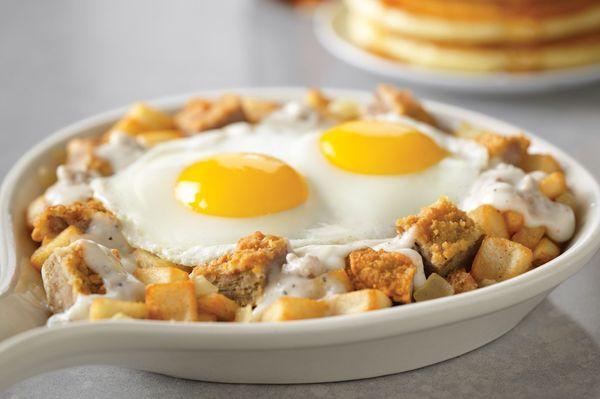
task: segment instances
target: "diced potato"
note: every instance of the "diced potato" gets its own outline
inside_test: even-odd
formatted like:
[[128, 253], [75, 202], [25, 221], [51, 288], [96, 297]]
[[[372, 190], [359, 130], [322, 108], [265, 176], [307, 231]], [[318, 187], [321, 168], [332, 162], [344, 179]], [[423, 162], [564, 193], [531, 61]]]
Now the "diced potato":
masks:
[[291, 297], [285, 296], [279, 298], [264, 311], [261, 317], [261, 321], [265, 322], [284, 321], [305, 319], [314, 318], [318, 318], [326, 316], [329, 310], [327, 303], [307, 298]]
[[155, 131], [151, 131], [139, 133], [136, 137], [139, 143], [146, 147], [151, 147], [160, 143], [181, 138], [185, 136], [183, 133], [177, 130], [159, 130]]
[[326, 111], [326, 115], [330, 118], [334, 119], [337, 121], [346, 121], [355, 120], [359, 118], [361, 114], [361, 110], [359, 104], [353, 100], [341, 99], [335, 99], [327, 104]]
[[32, 254], [30, 259], [31, 263], [36, 269], [41, 270], [42, 265], [55, 249], [67, 246], [78, 239], [82, 237], [83, 233], [75, 225], [69, 226], [55, 237], [40, 247]]
[[451, 284], [442, 277], [436, 273], [432, 273], [427, 279], [424, 285], [415, 291], [413, 295], [415, 301], [419, 302], [438, 298], [446, 296], [454, 295], [454, 290]]
[[171, 116], [144, 103], [140, 103], [133, 104], [126, 115], [126, 118], [130, 118], [138, 122], [147, 128], [144, 130], [162, 130], [171, 129], [173, 126], [173, 120]]
[[189, 277], [187, 273], [175, 267], [165, 267], [143, 268], [138, 267], [133, 273], [135, 277], [146, 285], [153, 284], [171, 283], [172, 282], [188, 280]]
[[566, 205], [570, 207], [575, 211], [576, 207], [576, 199], [572, 192], [567, 190], [563, 193], [555, 198], [555, 201]]
[[484, 204], [469, 212], [468, 215], [474, 222], [482, 228], [487, 236], [494, 237], [509, 238], [506, 224], [502, 213], [492, 206], [487, 204]]
[[145, 303], [118, 300], [109, 298], [97, 298], [92, 301], [90, 308], [89, 319], [92, 320], [109, 319], [119, 315], [135, 319], [145, 319], [149, 315]]
[[194, 282], [189, 281], [183, 281], [161, 284], [152, 284], [146, 287], [146, 292], [145, 301], [148, 308], [149, 318], [153, 319], [164, 320], [193, 321], [197, 320], [198, 310]]
[[239, 305], [236, 302], [221, 294], [217, 293], [213, 293], [202, 296], [197, 299], [198, 307], [199, 312], [213, 314], [221, 321], [234, 321]]
[[545, 232], [545, 228], [540, 226], [538, 227], [530, 227], [524, 226], [512, 236], [511, 240], [521, 244], [530, 249], [533, 250], [542, 238]]
[[505, 211], [503, 215], [509, 236], [513, 235], [523, 227], [524, 223], [524, 216], [520, 213], [515, 211], [509, 210], [510, 211]]
[[555, 158], [548, 154], [527, 154], [523, 159], [520, 166], [525, 172], [542, 171], [548, 173], [558, 172], [562, 171], [561, 165], [557, 162]]
[[392, 304], [391, 300], [381, 291], [376, 289], [361, 289], [363, 290], [354, 291], [327, 297], [321, 300], [329, 306], [330, 314], [333, 315], [340, 315], [358, 313], [390, 307]]
[[144, 131], [148, 130], [148, 127], [140, 122], [132, 118], [127, 118], [127, 117], [118, 121], [105, 136], [102, 137], [106, 140], [108, 140], [110, 133], [116, 131], [126, 133], [130, 135], [136, 135]]
[[324, 110], [331, 101], [322, 91], [316, 88], [310, 88], [306, 94], [305, 101], [307, 105], [317, 110]]
[[561, 251], [558, 245], [556, 244], [548, 238], [544, 236], [538, 244], [533, 251], [533, 263], [536, 267], [548, 262], [553, 259], [560, 255]]
[[482, 243], [472, 264], [471, 275], [479, 282], [486, 280], [502, 281], [513, 277], [523, 273], [531, 269], [533, 258], [532, 251], [528, 248], [516, 242], [501, 238], [495, 237], [487, 237]]
[[216, 322], [217, 320], [217, 316], [213, 314], [205, 313], [198, 313], [196, 322], [197, 321], [200, 322]]
[[180, 265], [161, 258], [149, 252], [140, 249], [136, 249], [133, 254], [137, 264], [138, 268], [144, 268], [167, 267], [174, 267], [186, 272], [189, 272], [191, 268], [186, 266]]
[[564, 173], [560, 172], [553, 172], [547, 176], [540, 182], [539, 186], [542, 193], [548, 198], [553, 200], [563, 193], [567, 191], [567, 186], [566, 179]]
[[133, 318], [124, 313], [120, 312], [119, 312], [110, 318], [112, 320], [132, 320]]
[[244, 323], [251, 322], [253, 318], [252, 307], [251, 305], [246, 305], [246, 306], [238, 308], [235, 315], [234, 321], [236, 322], [240, 322]]
[[195, 285], [196, 292], [196, 296], [199, 297], [219, 292], [218, 288], [210, 282], [202, 275], [195, 275], [192, 280], [194, 281]]
[[328, 272], [323, 275], [316, 277], [316, 278], [321, 280], [326, 291], [331, 292], [343, 292], [352, 291], [354, 288], [352, 283], [346, 271], [342, 268], [334, 270]]
[[490, 286], [494, 284], [498, 283], [498, 281], [490, 279], [483, 279], [478, 283], [479, 287], [485, 287]]

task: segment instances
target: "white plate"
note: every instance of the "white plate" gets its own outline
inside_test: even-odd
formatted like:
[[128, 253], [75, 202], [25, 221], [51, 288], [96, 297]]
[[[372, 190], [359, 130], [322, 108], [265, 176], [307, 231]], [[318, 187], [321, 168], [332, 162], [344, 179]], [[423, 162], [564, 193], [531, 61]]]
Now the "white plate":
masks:
[[347, 11], [343, 4], [335, 2], [320, 6], [316, 12], [314, 25], [317, 36], [324, 47], [340, 59], [359, 68], [381, 75], [396, 79], [408, 81], [427, 86], [465, 92], [497, 94], [538, 92], [580, 85], [600, 80], [600, 65], [594, 65], [547, 72], [518, 73], [463, 73], [451, 71], [422, 68], [383, 58], [368, 52], [353, 44], [348, 37], [345, 24]]
[[[73, 137], [101, 133], [126, 111], [119, 109], [82, 121], [57, 132], [33, 148], [21, 158], [5, 178], [0, 194], [0, 224], [2, 231], [0, 246], [0, 339], [6, 339], [0, 343], [0, 390], [22, 379], [45, 371], [85, 364], [111, 364], [199, 380], [245, 383], [302, 383], [356, 379], [395, 373], [422, 367], [454, 357], [479, 347], [499, 337], [511, 329], [555, 287], [582, 268], [600, 246], [600, 189], [592, 176], [572, 158], [535, 136], [531, 136], [536, 147], [554, 154], [564, 165], [570, 183], [580, 203], [578, 230], [568, 249], [556, 259], [534, 270], [504, 282], [460, 295], [355, 315], [281, 323], [174, 323], [155, 321], [122, 321], [82, 322], [51, 328], [43, 326], [48, 315], [34, 296], [40, 292], [39, 277], [29, 272], [28, 259], [33, 248], [24, 224], [24, 211], [29, 201], [45, 189], [36, 177], [39, 167], [55, 167], [57, 152]], [[523, 130], [492, 118], [452, 106], [426, 101], [425, 106], [442, 120], [448, 122], [467, 121], [473, 125], [505, 133], [515, 133]], [[228, 90], [264, 98], [284, 100], [304, 98], [305, 89], [276, 89]], [[191, 95], [149, 102], [167, 111], [180, 107]], [[365, 101], [371, 96], [365, 92], [330, 90], [332, 95]], [[205, 96], [217, 93], [194, 93]]]

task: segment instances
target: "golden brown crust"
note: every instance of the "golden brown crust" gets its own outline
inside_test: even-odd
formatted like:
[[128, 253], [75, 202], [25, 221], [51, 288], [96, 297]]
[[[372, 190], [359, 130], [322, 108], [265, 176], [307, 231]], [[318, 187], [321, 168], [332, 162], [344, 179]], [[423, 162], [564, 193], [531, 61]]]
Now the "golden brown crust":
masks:
[[526, 156], [531, 141], [523, 134], [508, 136], [490, 132], [485, 132], [475, 136], [475, 141], [487, 148], [489, 158], [498, 159], [506, 163], [514, 165], [519, 165]]
[[255, 303], [258, 297], [262, 294], [267, 278], [268, 268], [275, 263], [283, 263], [287, 250], [287, 241], [280, 237], [256, 232], [239, 240], [235, 250], [216, 259], [206, 264], [195, 267], [190, 277], [201, 275], [218, 287], [220, 292], [235, 301], [242, 306]]
[[419, 214], [406, 217], [398, 220], [397, 225], [398, 232], [402, 233], [414, 227], [415, 241], [418, 250], [423, 257], [429, 272], [434, 272], [444, 276], [457, 267], [464, 264], [469, 264], [483, 237], [483, 232], [467, 214], [459, 209], [446, 198], [442, 198], [430, 206], [423, 208]]
[[448, 275], [447, 280], [453, 288], [455, 294], [466, 292], [477, 289], [478, 285], [475, 279], [464, 268], [460, 268], [455, 270]]
[[213, 101], [199, 98], [190, 100], [174, 117], [176, 127], [181, 130], [189, 134], [201, 132], [206, 130], [220, 128], [229, 124], [246, 120], [240, 96], [232, 94], [226, 94]]
[[378, 289], [396, 302], [403, 303], [410, 303], [412, 298], [413, 278], [416, 272], [416, 267], [412, 262], [410, 258], [398, 252], [387, 252], [383, 250], [376, 251], [370, 248], [367, 248], [359, 250], [353, 251], [348, 255], [346, 270], [356, 290], [371, 288]]
[[435, 119], [409, 91], [405, 90], [400, 90], [390, 85], [382, 84], [377, 87], [375, 94], [375, 101], [370, 110], [374, 114], [383, 113], [388, 113], [390, 112], [409, 117], [428, 124], [435, 127], [439, 126]]
[[93, 216], [98, 212], [110, 214], [98, 200], [89, 200], [85, 202], [76, 202], [70, 205], [58, 205], [47, 207], [44, 211], [35, 221], [33, 230], [31, 236], [34, 241], [41, 242], [46, 238], [53, 238], [70, 225], [76, 226], [79, 230], [84, 231], [87, 229]]

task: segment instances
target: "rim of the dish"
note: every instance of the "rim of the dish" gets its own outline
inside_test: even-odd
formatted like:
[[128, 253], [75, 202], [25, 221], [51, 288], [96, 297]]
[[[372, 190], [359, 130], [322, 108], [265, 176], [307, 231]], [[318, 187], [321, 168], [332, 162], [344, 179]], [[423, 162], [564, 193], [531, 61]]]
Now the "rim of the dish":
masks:
[[344, 4], [338, 2], [320, 5], [315, 13], [314, 30], [319, 40], [324, 47], [338, 58], [352, 65], [370, 72], [425, 85], [451, 89], [478, 92], [501, 93], [519, 93], [548, 90], [561, 87], [576, 86], [594, 81], [600, 80], [600, 65], [596, 64], [575, 67], [564, 69], [515, 74], [507, 72], [474, 73], [421, 67], [383, 58], [360, 48], [350, 42], [343, 32], [339, 20], [347, 11]]
[[[562, 151], [531, 133], [525, 131], [537, 148], [548, 150], [567, 166], [567, 175], [577, 175], [578, 187], [584, 187], [591, 204], [585, 221], [579, 225], [576, 237], [567, 250], [555, 259], [533, 270], [508, 280], [470, 292], [433, 300], [358, 314], [278, 323], [174, 323], [146, 320], [134, 321], [78, 322], [50, 328], [63, 331], [67, 329], [90, 333], [111, 331], [115, 333], [157, 334], [172, 333], [202, 337], [204, 344], [230, 338], [238, 339], [244, 336], [243, 345], [254, 343], [272, 347], [284, 342], [273, 338], [306, 335], [319, 335], [319, 341], [303, 340], [304, 344], [311, 342], [321, 345], [387, 337], [410, 331], [416, 331], [472, 318], [511, 307], [550, 290], [580, 269], [593, 255], [600, 246], [600, 211], [597, 205], [600, 200], [600, 187], [590, 173], [574, 159]], [[9, 293], [16, 280], [17, 270], [15, 237], [13, 236], [12, 219], [21, 215], [10, 215], [10, 205], [14, 195], [18, 190], [18, 182], [21, 176], [32, 163], [46, 152], [72, 137], [84, 134], [117, 120], [128, 107], [122, 107], [80, 121], [58, 131], [36, 145], [17, 162], [6, 176], [0, 192], [0, 221], [3, 230], [0, 253], [4, 265], [0, 278], [0, 296]], [[214, 96], [227, 91], [267, 98], [283, 100], [300, 99], [306, 88], [282, 88], [235, 89], [202, 91], [147, 101], [151, 105], [168, 110], [183, 105], [186, 100], [193, 96]], [[447, 104], [424, 100], [425, 106], [436, 115], [451, 120], [469, 121], [476, 125], [495, 126], [500, 132], [523, 131], [510, 124], [482, 114]], [[372, 96], [365, 91], [323, 88], [332, 95], [364, 101]], [[336, 333], [323, 336], [323, 332]], [[11, 271], [15, 274], [9, 279]]]

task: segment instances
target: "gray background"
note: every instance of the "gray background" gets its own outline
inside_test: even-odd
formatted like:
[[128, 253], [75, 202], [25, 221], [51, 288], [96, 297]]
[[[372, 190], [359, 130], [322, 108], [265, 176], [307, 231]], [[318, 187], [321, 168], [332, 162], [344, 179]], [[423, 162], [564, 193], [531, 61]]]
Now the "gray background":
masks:
[[[307, 85], [370, 89], [383, 79], [343, 64], [324, 51], [314, 38], [309, 13], [292, 10], [280, 2], [244, 0], [134, 1], [34, 1], [0, 0], [0, 172], [3, 176], [19, 156], [39, 140], [60, 127], [103, 110], [125, 105], [135, 100], [204, 89], [242, 86]], [[562, 285], [514, 330], [479, 350], [440, 364], [404, 374], [353, 382], [296, 386], [260, 386], [216, 384], [188, 381], [147, 373], [105, 366], [84, 367], [46, 374], [25, 381], [0, 394], [1, 398], [52, 398], [189, 397], [328, 397], [416, 397], [420, 398], [495, 397], [600, 397], [600, 256], [596, 256], [584, 270]], [[600, 170], [600, 86], [594, 85], [569, 91], [518, 97], [473, 97], [414, 88], [419, 95], [453, 103], [503, 118], [538, 134], [571, 152], [598, 177]], [[332, 363], [323, 367], [340, 367]]]

